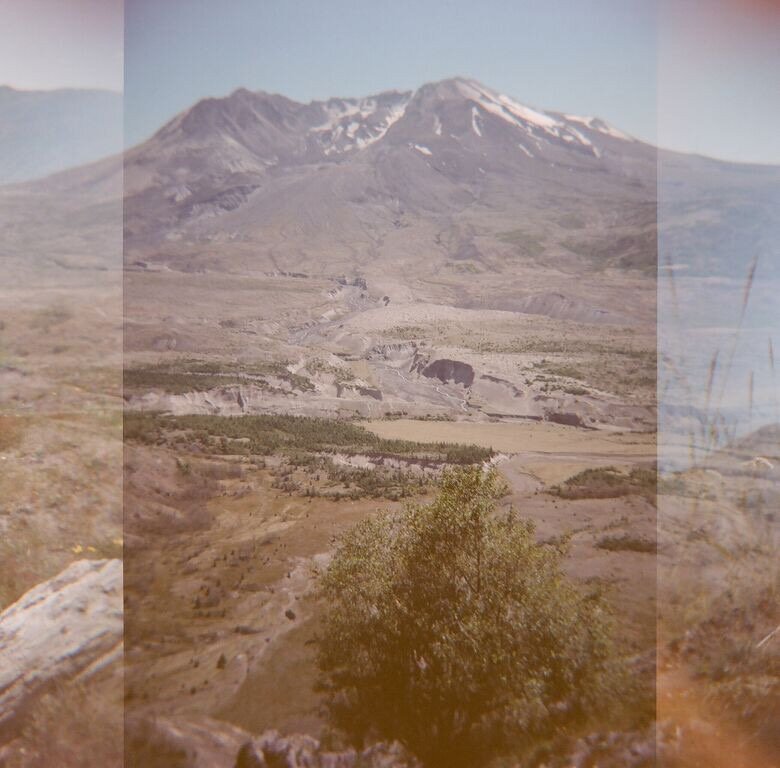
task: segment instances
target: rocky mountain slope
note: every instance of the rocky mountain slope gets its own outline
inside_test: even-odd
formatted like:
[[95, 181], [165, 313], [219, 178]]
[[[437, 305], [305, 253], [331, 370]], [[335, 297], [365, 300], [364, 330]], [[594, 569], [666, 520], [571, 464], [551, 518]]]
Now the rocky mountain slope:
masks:
[[[335, 271], [398, 263], [386, 259], [401, 250], [441, 268], [450, 261], [468, 270], [509, 272], [514, 258], [580, 261], [600, 260], [601, 264], [646, 267], [654, 263], [655, 150], [596, 119], [537, 111], [471, 80], [457, 78], [423, 86], [413, 93], [388, 92], [361, 99], [339, 99], [301, 104], [281, 96], [238, 90], [226, 98], [203, 100], [165, 126], [151, 139], [128, 153], [125, 158], [126, 242], [130, 254], [177, 241], [220, 242], [222, 267], [235, 261], [224, 251], [255, 243], [254, 267], [306, 272], [325, 267]], [[622, 238], [603, 240], [605, 227], [622, 234]]]
[[[36, 268], [80, 281], [86, 270], [114, 269], [118, 227], [119, 184], [124, 176], [125, 350], [132, 355], [179, 353], [283, 362], [294, 376], [313, 359], [319, 367], [309, 392], [330, 400], [316, 412], [341, 412], [341, 401], [355, 396], [346, 411], [361, 414], [400, 408], [413, 401], [430, 414], [443, 408], [464, 416], [470, 389], [483, 413], [540, 417], [552, 409], [601, 423], [601, 411], [617, 412], [614, 397], [645, 382], [648, 398], [656, 370], [648, 364], [656, 325], [656, 273], [659, 261], [679, 276], [706, 272], [713, 257], [727, 273], [744, 276], [747, 257], [772, 247], [766, 192], [778, 184], [777, 168], [760, 169], [657, 150], [596, 119], [534, 109], [474, 81], [457, 77], [414, 90], [301, 104], [283, 96], [239, 90], [224, 98], [202, 100], [120, 159], [110, 159], [34, 183], [0, 189], [1, 252], [11, 279], [32, 280]], [[212, 412], [254, 403], [258, 393], [233, 389], [162, 406]], [[472, 385], [422, 373], [443, 365], [448, 360], [473, 369]], [[755, 251], [740, 257], [729, 244], [744, 231], [754, 232]], [[564, 372], [573, 359], [585, 363], [550, 382], [528, 366], [545, 365]], [[286, 413], [298, 395], [285, 392], [274, 408]], [[280, 389], [273, 383], [258, 394], [266, 405]], [[571, 404], [571, 398], [592, 396], [599, 402]], [[545, 401], [556, 386], [556, 403]]]

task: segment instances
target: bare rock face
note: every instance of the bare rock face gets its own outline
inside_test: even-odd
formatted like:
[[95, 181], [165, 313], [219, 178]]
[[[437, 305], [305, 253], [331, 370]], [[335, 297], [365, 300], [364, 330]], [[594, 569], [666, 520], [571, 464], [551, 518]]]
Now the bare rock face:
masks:
[[436, 378], [443, 383], [453, 382], [459, 384], [469, 387], [473, 384], [475, 374], [473, 368], [469, 364], [454, 360], [446, 359], [437, 359], [430, 363], [421, 371], [423, 375], [429, 378]]
[[324, 750], [320, 741], [308, 735], [298, 734], [283, 736], [274, 730], [268, 731], [256, 738], [234, 725], [206, 717], [154, 717], [139, 715], [127, 718], [125, 732], [125, 768], [420, 768], [419, 764], [397, 743], [380, 743], [360, 751], [350, 749], [336, 752]]
[[256, 739], [245, 743], [241, 748], [235, 761], [234, 768], [359, 768], [419, 768], [419, 763], [407, 753], [401, 745], [396, 742], [390, 744], [380, 743], [358, 752], [353, 749], [337, 752], [324, 751], [319, 741], [310, 736], [297, 734], [283, 737], [277, 731], [269, 731]]
[[546, 417], [548, 421], [559, 424], [577, 427], [585, 427], [587, 426], [579, 414], [571, 412], [548, 412]]
[[125, 735], [125, 768], [233, 768], [238, 751], [251, 737], [248, 733], [230, 724], [205, 717], [183, 719], [175, 717], [159, 717], [153, 718], [131, 717], [126, 720]]
[[122, 601], [122, 562], [118, 560], [81, 560], [72, 564], [57, 576], [33, 588], [0, 614], [0, 744], [14, 736], [14, 725], [36, 699], [56, 684], [76, 680], [86, 680], [121, 663], [123, 632]]

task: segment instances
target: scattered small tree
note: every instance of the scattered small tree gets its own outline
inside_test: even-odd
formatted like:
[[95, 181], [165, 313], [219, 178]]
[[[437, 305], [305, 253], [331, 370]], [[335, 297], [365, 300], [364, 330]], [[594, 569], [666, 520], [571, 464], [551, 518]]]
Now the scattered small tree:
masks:
[[428, 505], [411, 505], [397, 516], [383, 515], [361, 522], [345, 536], [322, 582], [329, 607], [319, 641], [319, 667], [334, 723], [359, 740], [370, 736], [400, 740], [430, 766], [475, 765], [530, 738], [540, 738], [588, 715], [608, 698], [607, 689], [614, 684], [614, 654], [609, 638], [609, 622], [600, 596], [584, 594], [560, 573], [561, 548], [535, 543], [533, 524], [495, 513], [495, 501], [500, 492], [497, 474], [477, 467], [446, 472], [437, 498]]

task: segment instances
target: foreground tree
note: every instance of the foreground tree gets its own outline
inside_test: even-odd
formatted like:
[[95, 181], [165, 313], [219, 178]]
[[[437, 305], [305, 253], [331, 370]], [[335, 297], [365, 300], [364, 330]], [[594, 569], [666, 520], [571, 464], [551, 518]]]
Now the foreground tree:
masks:
[[345, 537], [322, 583], [329, 607], [319, 642], [319, 663], [334, 722], [358, 740], [369, 735], [400, 740], [429, 765], [476, 765], [494, 754], [548, 735], [585, 717], [606, 700], [614, 680], [614, 654], [609, 639], [609, 623], [600, 597], [584, 594], [560, 573], [561, 550], [535, 542], [532, 524], [495, 513], [498, 477], [477, 467], [446, 473], [438, 497], [429, 505], [408, 507], [399, 516], [382, 515], [359, 524]]

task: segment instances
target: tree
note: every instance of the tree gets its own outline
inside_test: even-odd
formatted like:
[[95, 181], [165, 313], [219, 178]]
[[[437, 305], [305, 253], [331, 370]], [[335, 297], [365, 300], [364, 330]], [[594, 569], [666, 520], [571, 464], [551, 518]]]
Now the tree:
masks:
[[410, 505], [397, 516], [381, 515], [358, 524], [344, 538], [322, 582], [328, 609], [319, 639], [319, 665], [334, 723], [359, 740], [369, 735], [399, 740], [431, 766], [476, 765], [487, 757], [526, 740], [547, 735], [595, 710], [615, 678], [608, 619], [601, 597], [585, 594], [560, 573], [561, 548], [536, 543], [532, 523], [496, 514], [497, 474], [476, 467], [446, 472], [437, 498], [428, 505]]

